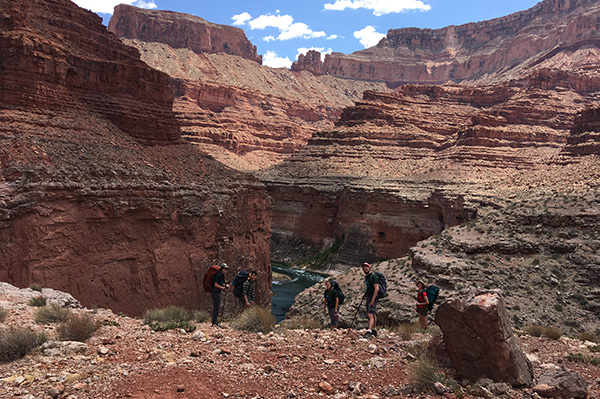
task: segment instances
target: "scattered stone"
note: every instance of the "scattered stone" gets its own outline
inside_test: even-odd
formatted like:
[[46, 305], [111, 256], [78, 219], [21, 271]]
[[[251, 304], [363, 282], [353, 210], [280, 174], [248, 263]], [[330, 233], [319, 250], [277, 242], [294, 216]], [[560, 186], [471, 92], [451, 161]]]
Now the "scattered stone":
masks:
[[538, 383], [533, 389], [536, 393], [543, 397], [558, 399], [582, 399], [587, 398], [588, 392], [588, 383], [580, 374], [564, 369], [556, 370], [547, 371], [539, 378]]
[[444, 395], [445, 393], [449, 393], [453, 391], [448, 387], [439, 382], [435, 382], [433, 386], [433, 388], [434, 392], [438, 395]]
[[323, 381], [319, 383], [319, 389], [323, 392], [327, 394], [331, 394], [334, 393], [334, 389], [332, 386], [332, 385], [325, 381]]
[[102, 356], [106, 355], [110, 352], [109, 349], [104, 346], [99, 346], [97, 350], [97, 353]]
[[491, 393], [497, 396], [502, 395], [508, 392], [511, 388], [509, 384], [505, 383], [492, 383], [487, 387]]
[[184, 392], [185, 390], [185, 386], [178, 385], [176, 391], [179, 392]]

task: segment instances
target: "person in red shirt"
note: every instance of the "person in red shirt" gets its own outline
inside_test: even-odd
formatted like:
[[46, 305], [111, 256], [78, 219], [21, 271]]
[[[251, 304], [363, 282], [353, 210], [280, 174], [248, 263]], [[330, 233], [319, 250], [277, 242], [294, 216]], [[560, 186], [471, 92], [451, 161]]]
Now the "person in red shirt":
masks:
[[416, 311], [417, 311], [421, 328], [425, 330], [427, 327], [427, 317], [429, 300], [425, 291], [425, 286], [423, 282], [419, 280], [415, 284], [418, 289], [417, 298]]

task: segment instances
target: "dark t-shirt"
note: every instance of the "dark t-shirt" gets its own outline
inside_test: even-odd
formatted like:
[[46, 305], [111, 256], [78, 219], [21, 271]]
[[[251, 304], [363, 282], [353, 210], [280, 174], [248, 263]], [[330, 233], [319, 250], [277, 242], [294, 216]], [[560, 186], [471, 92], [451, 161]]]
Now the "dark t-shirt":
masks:
[[375, 284], [379, 285], [379, 277], [373, 272], [372, 271], [369, 275], [365, 276], [366, 292], [367, 297], [372, 297], [374, 293], [375, 288], [374, 286]]
[[334, 289], [330, 290], [332, 291], [326, 289], [324, 293], [324, 298], [326, 299], [328, 308], [335, 308], [336, 302], [336, 297], [337, 299], [339, 295], [338, 292]]
[[223, 273], [219, 272], [215, 275], [215, 277], [213, 287], [213, 292], [220, 292], [223, 290], [216, 287], [215, 284], [217, 284], [224, 287], [225, 285], [225, 277]]

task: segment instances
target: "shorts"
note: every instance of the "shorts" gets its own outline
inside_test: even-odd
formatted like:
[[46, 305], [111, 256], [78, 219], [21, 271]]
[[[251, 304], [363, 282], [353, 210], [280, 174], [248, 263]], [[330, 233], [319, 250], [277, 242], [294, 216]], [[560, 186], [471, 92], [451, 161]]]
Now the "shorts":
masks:
[[370, 301], [371, 303], [371, 297], [367, 297], [366, 306], [367, 314], [376, 314], [377, 306], [379, 298], [375, 298], [373, 305], [371, 307]]
[[417, 307], [417, 312], [419, 315], [426, 316], [428, 313], [428, 309], [425, 305], [425, 307]]

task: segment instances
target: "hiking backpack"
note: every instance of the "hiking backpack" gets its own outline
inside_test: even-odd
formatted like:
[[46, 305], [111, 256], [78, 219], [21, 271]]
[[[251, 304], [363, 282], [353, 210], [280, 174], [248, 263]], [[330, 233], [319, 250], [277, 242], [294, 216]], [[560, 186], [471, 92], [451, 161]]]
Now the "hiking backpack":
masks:
[[345, 295], [344, 295], [338, 282], [336, 281], [331, 281], [332, 289], [336, 291], [337, 292], [339, 301], [338, 302], [338, 306], [343, 304], [345, 299]]
[[374, 272], [377, 276], [379, 280], [379, 289], [377, 297], [381, 299], [381, 298], [385, 298], [387, 295], [387, 280], [383, 273], [379, 272]]
[[220, 266], [216, 265], [211, 265], [208, 269], [204, 275], [203, 284], [204, 291], [208, 292], [212, 292], [212, 289], [214, 284], [215, 276], [220, 270]]
[[427, 296], [429, 302], [428, 306], [428, 310], [432, 310], [435, 302], [438, 297], [439, 292], [439, 288], [434, 285], [432, 285], [425, 288], [425, 292]]
[[241, 271], [237, 273], [237, 274], [234, 278], [232, 283], [233, 287], [233, 295], [238, 298], [242, 298], [243, 296], [243, 286], [244, 282], [248, 280], [249, 275], [249, 271]]

